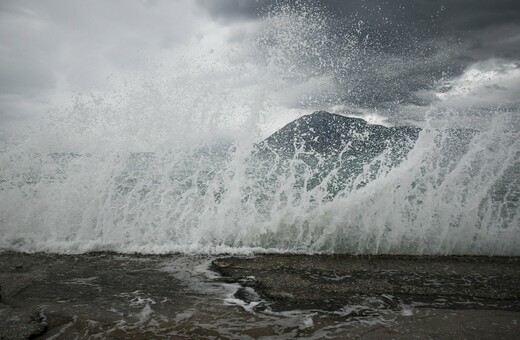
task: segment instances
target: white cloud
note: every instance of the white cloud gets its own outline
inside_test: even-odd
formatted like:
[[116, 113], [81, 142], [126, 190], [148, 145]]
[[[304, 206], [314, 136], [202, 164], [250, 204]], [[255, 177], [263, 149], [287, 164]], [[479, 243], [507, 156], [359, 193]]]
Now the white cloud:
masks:
[[494, 116], [500, 112], [520, 112], [520, 63], [511, 61], [498, 59], [490, 59], [490, 60], [473, 63], [464, 70], [460, 76], [440, 82], [431, 90], [422, 90], [414, 93], [421, 105], [405, 105], [398, 108], [403, 119], [421, 125], [426, 118], [432, 126], [445, 126], [448, 122], [452, 126], [469, 127], [479, 129], [489, 124], [489, 118]]
[[474, 64], [469, 67], [458, 77], [442, 84], [441, 90], [434, 95], [442, 106], [457, 108], [491, 109], [500, 108], [516, 107], [520, 105], [520, 64], [515, 62], [496, 60], [490, 60]]

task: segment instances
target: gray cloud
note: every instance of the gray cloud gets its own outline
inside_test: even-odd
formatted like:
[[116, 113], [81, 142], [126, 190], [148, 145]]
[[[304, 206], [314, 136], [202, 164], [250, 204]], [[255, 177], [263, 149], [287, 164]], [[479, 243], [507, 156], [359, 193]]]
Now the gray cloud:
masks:
[[[148, 60], [187, 43], [201, 24], [212, 21], [232, 27], [238, 23], [260, 21], [276, 6], [289, 3], [296, 7], [318, 8], [330, 22], [330, 37], [336, 35], [335, 47], [325, 52], [339, 58], [344, 51], [341, 40], [346, 34], [357, 39], [358, 49], [362, 54], [352, 56], [352, 65], [336, 72], [334, 85], [340, 89], [338, 96], [340, 101], [360, 106], [382, 108], [400, 104], [427, 105], [429, 97], [417, 94], [430, 89], [441, 79], [460, 76], [468, 65], [493, 58], [498, 58], [516, 61], [520, 60], [520, 2], [512, 0], [461, 0], [457, 1], [417, 0], [384, 1], [374, 0], [355, 1], [239, 0], [183, 0], [169, 1], [153, 0], [133, 1], [117, 0], [108, 2], [100, 0], [86, 1], [57, 0], [34, 1], [3, 0], [0, 5], [0, 123], [45, 113], [54, 97], [93, 89], [104, 90], [107, 76], [127, 72], [141, 71]], [[227, 38], [247, 41], [251, 36], [241, 28], [232, 28]], [[331, 68], [323, 67], [318, 72], [331, 73]], [[304, 63], [307, 69], [314, 64], [311, 60]]]
[[460, 0], [454, 1], [432, 0], [398, 0], [394, 1], [372, 0], [318, 0], [312, 1], [290, 0], [222, 0], [218, 1], [206, 0], [198, 0], [196, 1], [213, 16], [230, 20], [241, 18], [256, 19], [266, 14], [268, 10], [278, 5], [289, 4], [296, 7], [300, 6], [317, 6], [327, 10], [329, 14], [339, 17], [354, 19], [362, 19], [367, 22], [376, 23], [383, 23], [388, 25], [414, 27], [421, 28], [430, 27], [425, 31], [430, 34], [435, 34], [443, 31], [480, 29], [492, 26], [512, 23], [517, 25], [520, 14], [520, 3], [515, 0], [499, 0], [495, 1], [477, 0]]
[[197, 3], [211, 14], [215, 19], [225, 22], [229, 22], [246, 19], [255, 19], [259, 18], [263, 9], [271, 2], [263, 1], [263, 2], [247, 0], [222, 0], [218, 1], [210, 0], [197, 0]]
[[108, 75], [137, 70], [143, 67], [147, 60], [164, 51], [178, 46], [191, 37], [191, 32], [197, 26], [198, 9], [187, 0], [167, 1], [125, 1], [119, 0], [107, 2], [98, 0], [88, 2], [63, 0], [35, 1], [24, 1], [6, 0], [0, 2], [0, 115], [0, 121], [19, 119], [44, 114], [48, 108], [51, 92], [55, 95], [104, 88]]
[[337, 30], [352, 30], [352, 24], [363, 20], [365, 32], [370, 32], [379, 38], [382, 45], [392, 46], [397, 42], [401, 45], [442, 37], [451, 37], [460, 41], [468, 47], [479, 50], [488, 48], [488, 55], [492, 54], [491, 49], [499, 57], [507, 56], [517, 58], [519, 49], [518, 32], [520, 28], [520, 2], [513, 0], [499, 0], [495, 1], [479, 0], [460, 0], [454, 1], [432, 0], [402, 0], [392, 1], [372, 0], [356, 1], [332, 0], [326, 1], [320, 0], [307, 2], [296, 0], [261, 0], [257, 1], [237, 0], [224, 0], [220, 1], [198, 0], [199, 4], [215, 18], [224, 19], [228, 22], [246, 18], [252, 20], [260, 18], [271, 8], [281, 4], [291, 4], [296, 7], [307, 6], [315, 6], [324, 9], [330, 17], [338, 22]]
[[[426, 105], [424, 99], [415, 95], [418, 91], [431, 89], [439, 80], [458, 76], [471, 64], [493, 58], [520, 60], [520, 2], [512, 0], [499, 0], [495, 1], [475, 0], [444, 1], [438, 0], [409, 0], [387, 1], [376, 0], [350, 1], [337, 0], [321, 1], [278, 0], [254, 1], [227, 0], [221, 1], [199, 0], [199, 4], [214, 17], [229, 23], [235, 20], [257, 20], [277, 6], [288, 4], [298, 9], [318, 8], [332, 24], [335, 35], [351, 34], [358, 37], [360, 46], [364, 51], [364, 55], [356, 60], [357, 65], [338, 72], [338, 86], [344, 86], [342, 100], [362, 106], [375, 107], [386, 107], [403, 103]], [[368, 36], [370, 43], [365, 43]]]

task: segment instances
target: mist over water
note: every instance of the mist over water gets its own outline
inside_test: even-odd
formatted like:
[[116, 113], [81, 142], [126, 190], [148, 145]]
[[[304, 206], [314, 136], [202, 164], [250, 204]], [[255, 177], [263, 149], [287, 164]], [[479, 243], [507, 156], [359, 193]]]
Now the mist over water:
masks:
[[[417, 46], [406, 57], [391, 59], [386, 51], [366, 47], [378, 42], [365, 33], [362, 20], [340, 34], [334, 27], [339, 22], [316, 7], [280, 6], [272, 9], [261, 21], [239, 23], [240, 31], [224, 26], [211, 28], [172, 55], [151, 64], [146, 72], [127, 76], [123, 82], [114, 82], [112, 91], [74, 96], [71, 106], [56, 109], [27, 132], [22, 140], [6, 140], [0, 155], [0, 248], [22, 251], [81, 252], [97, 250], [150, 253], [183, 252], [202, 253], [272, 251], [290, 252], [520, 255], [520, 123], [518, 102], [492, 85], [505, 84], [520, 73], [518, 65], [498, 60], [473, 65], [457, 76], [451, 75], [429, 87], [407, 92], [407, 96], [418, 98], [415, 104], [385, 97], [398, 96], [406, 84], [394, 81], [402, 68], [421, 69], [415, 55], [424, 46]], [[357, 167], [347, 172], [340, 160], [335, 163], [313, 154], [317, 162], [308, 162], [302, 149], [291, 158], [258, 159], [258, 143], [286, 124], [317, 109], [364, 117], [371, 122], [422, 127], [417, 139], [409, 140], [398, 156], [391, 147], [371, 159], [351, 160]], [[450, 51], [431, 54], [431, 65], [451, 56]], [[420, 76], [428, 78], [430, 68], [425, 68]], [[331, 164], [325, 171], [318, 165]], [[340, 183], [332, 193], [330, 187]]]

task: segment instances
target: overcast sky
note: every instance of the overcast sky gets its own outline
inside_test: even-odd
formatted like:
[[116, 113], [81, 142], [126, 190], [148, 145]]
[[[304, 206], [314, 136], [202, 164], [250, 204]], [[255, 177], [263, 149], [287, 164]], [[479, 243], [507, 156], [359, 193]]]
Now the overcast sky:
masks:
[[[0, 0], [0, 124], [28, 119], [45, 113], [58, 103], [66, 103], [74, 93], [106, 90], [108, 79], [122, 77], [141, 72], [155, 62], [168, 59], [168, 55], [193, 43], [218, 28], [226, 30], [230, 47], [248, 27], [263, 21], [280, 1], [217, 0], [162, 0], [94, 0], [90, 1], [58, 0]], [[503, 73], [509, 74], [506, 82], [509, 90], [519, 88], [518, 69], [520, 65], [520, 0], [460, 0], [342, 1], [306, 2], [320, 8], [322, 15], [330, 19], [329, 27], [340, 36], [344, 34], [357, 35], [360, 44], [370, 36], [370, 44], [364, 43], [363, 55], [352, 59], [363, 66], [346, 68], [336, 75], [335, 86], [344, 88], [337, 93], [343, 102], [352, 103], [360, 107], [378, 108], [395, 102], [421, 106], [430, 99], [428, 92], [435, 81], [442, 79], [464, 80], [464, 72], [472, 67], [488, 68], [498, 60]], [[491, 82], [488, 86], [498, 91], [506, 86]], [[352, 74], [356, 74], [356, 83], [344, 80]], [[301, 8], [303, 1], [285, 1]], [[327, 53], [340, 53], [341, 46], [335, 50], [327, 50]]]

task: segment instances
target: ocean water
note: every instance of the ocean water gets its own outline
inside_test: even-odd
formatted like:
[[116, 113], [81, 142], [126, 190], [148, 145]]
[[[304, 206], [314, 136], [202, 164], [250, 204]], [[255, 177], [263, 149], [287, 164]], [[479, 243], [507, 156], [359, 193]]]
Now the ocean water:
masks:
[[[98, 251], [153, 253], [252, 253], [259, 252], [520, 255], [520, 115], [518, 102], [492, 88], [520, 76], [519, 66], [499, 59], [468, 66], [459, 73], [412, 92], [418, 102], [395, 102], [376, 105], [369, 100], [399, 91], [402, 84], [392, 82], [399, 67], [419, 68], [413, 53], [420, 53], [421, 45], [400, 60], [390, 60], [386, 52], [371, 48], [361, 22], [340, 34], [333, 29], [334, 21], [318, 8], [280, 6], [255, 23], [242, 23], [241, 34], [225, 26], [208, 31], [160, 62], [150, 64], [146, 71], [114, 81], [109, 91], [75, 95], [70, 105], [55, 108], [15, 139], [4, 138], [0, 152], [0, 249], [32, 252], [41, 251], [71, 253]], [[318, 110], [359, 117], [376, 124], [421, 127], [419, 134], [398, 149], [388, 147], [369, 158], [358, 155], [346, 160], [341, 154], [349, 154], [352, 144], [346, 143], [333, 158], [299, 149], [290, 157], [274, 153], [272, 158], [258, 157], [258, 144], [289, 122]], [[440, 57], [451, 58], [450, 51], [440, 51], [430, 59], [435, 64]], [[462, 138], [453, 131], [469, 131]], [[362, 141], [366, 135], [348, 137]]]

